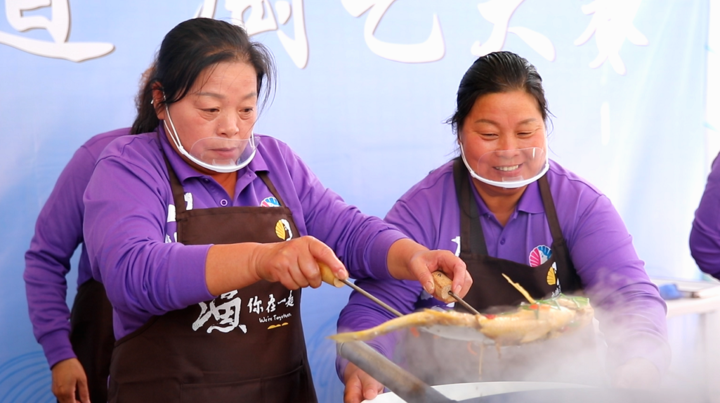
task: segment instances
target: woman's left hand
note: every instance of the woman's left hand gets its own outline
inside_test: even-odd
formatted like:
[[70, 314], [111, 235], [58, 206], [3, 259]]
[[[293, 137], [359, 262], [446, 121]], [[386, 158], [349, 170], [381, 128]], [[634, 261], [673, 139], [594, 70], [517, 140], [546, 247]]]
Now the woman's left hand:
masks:
[[614, 387], [625, 389], [650, 389], [656, 387], [660, 384], [661, 376], [660, 372], [656, 366], [649, 360], [637, 357], [630, 360], [617, 368], [614, 374], [612, 382]]
[[427, 292], [443, 300], [437, 292], [441, 291], [435, 289], [432, 272], [439, 270], [452, 279], [452, 290], [458, 297], [465, 297], [472, 284], [472, 279], [467, 271], [465, 263], [451, 252], [446, 250], [430, 250], [408, 239], [402, 239], [392, 245], [388, 253], [388, 265], [391, 275], [398, 279], [404, 279], [417, 280]]

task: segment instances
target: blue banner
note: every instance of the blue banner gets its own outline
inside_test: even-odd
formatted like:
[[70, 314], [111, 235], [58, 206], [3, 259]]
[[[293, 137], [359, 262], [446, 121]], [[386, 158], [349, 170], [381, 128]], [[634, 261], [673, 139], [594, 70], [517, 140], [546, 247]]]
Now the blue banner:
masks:
[[[456, 89], [463, 74], [477, 56], [498, 50], [511, 50], [529, 59], [542, 75], [551, 113], [550, 157], [582, 176], [608, 195], [620, 212], [651, 275], [693, 278], [699, 274], [687, 247], [692, 218], [704, 186], [707, 168], [705, 101], [709, 0], [491, 0], [487, 1], [375, 0], [183, 0], [169, 1], [5, 0], [5, 18], [0, 18], [0, 132], [4, 141], [0, 153], [0, 275], [0, 401], [52, 402], [49, 369], [31, 331], [22, 276], [25, 257], [37, 215], [61, 171], [76, 149], [94, 134], [133, 124], [134, 100], [142, 72], [150, 65], [164, 35], [180, 21], [199, 16], [221, 19], [245, 26], [249, 33], [272, 50], [278, 66], [278, 85], [274, 100], [262, 113], [255, 131], [285, 140], [304, 160], [325, 184], [365, 212], [382, 217], [400, 195], [434, 168], [456, 155], [455, 137], [445, 120], [453, 114]], [[326, 286], [304, 293], [303, 317], [313, 374], [321, 402], [342, 401], [342, 386], [334, 372], [334, 345], [325, 337], [335, 332], [335, 320], [350, 291]], [[68, 302], [75, 294], [75, 272], [72, 266]]]

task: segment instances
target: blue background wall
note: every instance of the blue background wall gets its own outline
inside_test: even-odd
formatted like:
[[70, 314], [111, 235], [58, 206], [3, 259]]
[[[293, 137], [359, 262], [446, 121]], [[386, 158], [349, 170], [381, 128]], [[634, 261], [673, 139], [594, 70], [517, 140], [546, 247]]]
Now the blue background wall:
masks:
[[[131, 125], [140, 75], [150, 64], [165, 33], [181, 21], [199, 14], [255, 27], [252, 14], [265, 6], [265, 22], [275, 21], [277, 28], [253, 36], [274, 52], [279, 76], [275, 101], [265, 109], [255, 129], [289, 143], [326, 185], [366, 212], [382, 217], [401, 194], [429, 171], [455, 155], [454, 136], [444, 121], [453, 114], [456, 87], [480, 48], [513, 50], [533, 62], [542, 76], [553, 117], [550, 138], [551, 157], [587, 179], [610, 196], [633, 235], [636, 248], [652, 276], [694, 278], [700, 275], [690, 256], [687, 242], [693, 214], [702, 192], [712, 150], [706, 146], [706, 135], [718, 132], [706, 118], [707, 58], [715, 51], [708, 46], [708, 10], [712, 0], [594, 1], [589, 0], [517, 1], [345, 0], [241, 1], [225, 0], [125, 1], [49, 0], [50, 6], [24, 12], [23, 17], [43, 17], [47, 20], [22, 33], [9, 10], [0, 22], [0, 229], [0, 401], [51, 401], [49, 369], [31, 331], [21, 273], [35, 220], [59, 173], [77, 147], [96, 133]], [[324, 287], [304, 293], [304, 321], [314, 376], [321, 401], [341, 401], [342, 387], [333, 371], [334, 347], [325, 337], [334, 332], [338, 312], [346, 300], [349, 290]], [[23, 0], [4, 0], [6, 10], [23, 9]], [[71, 46], [86, 53], [82, 62], [71, 61]], [[74, 297], [74, 272], [70, 272], [68, 301]], [[58, 17], [63, 7], [69, 7], [69, 17]], [[294, 40], [294, 45], [283, 44], [282, 38]]]

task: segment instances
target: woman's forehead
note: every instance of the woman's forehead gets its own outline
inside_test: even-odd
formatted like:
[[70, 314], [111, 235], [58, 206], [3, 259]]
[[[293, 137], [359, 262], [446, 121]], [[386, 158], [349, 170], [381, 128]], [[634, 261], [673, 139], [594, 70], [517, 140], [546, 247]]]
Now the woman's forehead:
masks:
[[514, 91], [512, 92], [493, 93], [480, 96], [475, 102], [466, 120], [466, 123], [499, 123], [498, 120], [505, 120], [511, 116], [515, 124], [525, 123], [542, 122], [542, 115], [539, 109], [539, 105], [533, 96], [523, 91]]

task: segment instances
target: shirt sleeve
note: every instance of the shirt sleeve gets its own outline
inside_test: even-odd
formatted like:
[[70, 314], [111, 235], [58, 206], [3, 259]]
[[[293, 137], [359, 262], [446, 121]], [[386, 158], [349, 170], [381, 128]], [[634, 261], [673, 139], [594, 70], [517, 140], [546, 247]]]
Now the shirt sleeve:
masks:
[[699, 206], [696, 210], [689, 241], [691, 253], [698, 267], [704, 272], [711, 275], [716, 278], [720, 279], [720, 158], [716, 157], [713, 163]]
[[175, 242], [166, 242], [166, 223], [174, 220], [174, 215], [169, 218], [168, 205], [172, 199], [167, 173], [161, 166], [161, 161], [148, 162], [148, 157], [134, 150], [113, 150], [112, 156], [100, 158], [84, 195], [85, 211], [84, 234], [91, 265], [94, 273], [102, 278], [114, 309], [127, 317], [138, 318], [136, 323], [123, 323], [124, 329], [115, 329], [116, 337], [122, 336], [127, 330], [139, 327], [150, 315], [159, 315], [213, 298], [207, 289], [205, 278], [205, 263], [209, 245], [185, 245]]
[[93, 169], [95, 158], [82, 146], [75, 153], [60, 175], [48, 199], [41, 210], [35, 225], [35, 232], [28, 250], [25, 255], [25, 267], [24, 276], [29, 313], [35, 337], [43, 349], [50, 367], [63, 360], [76, 357], [69, 340], [70, 326], [69, 322], [70, 312], [66, 302], [67, 287], [66, 276], [70, 269], [70, 260], [74, 252], [83, 239], [82, 228], [83, 209], [82, 196]]
[[282, 154], [300, 203], [300, 212], [308, 234], [317, 238], [333, 249], [340, 260], [344, 262], [351, 276], [356, 279], [365, 278], [392, 279], [387, 267], [387, 256], [390, 246], [396, 241], [407, 237], [395, 228], [378, 218], [364, 214], [356, 207], [345, 203], [341, 197], [331, 190], [323, 186], [313, 172], [289, 148]]
[[595, 310], [595, 314], [608, 346], [608, 359], [606, 367], [609, 371], [635, 357], [645, 358], [653, 362], [662, 374], [670, 365], [670, 349], [667, 341], [666, 306], [657, 288], [650, 280], [644, 268], [644, 262], [639, 259], [632, 243], [632, 239], [619, 215], [607, 197], [599, 194], [593, 202], [576, 216], [576, 226], [565, 234], [573, 263], [582, 282], [584, 290]]

